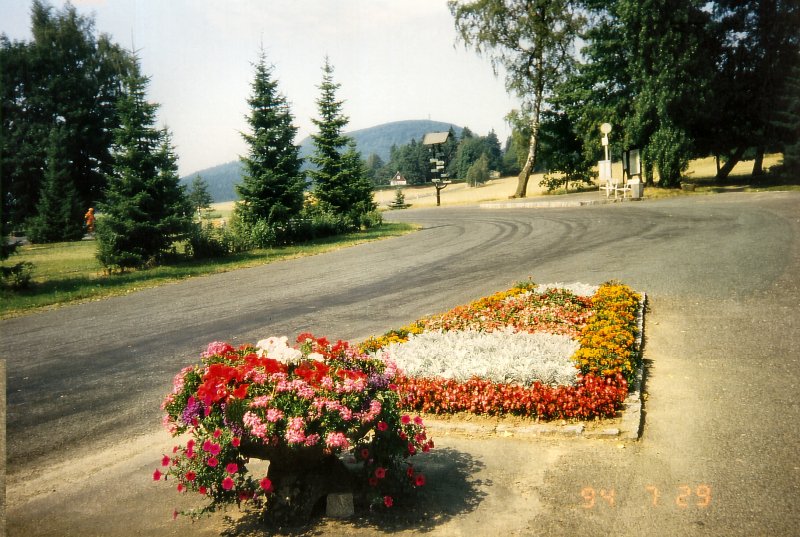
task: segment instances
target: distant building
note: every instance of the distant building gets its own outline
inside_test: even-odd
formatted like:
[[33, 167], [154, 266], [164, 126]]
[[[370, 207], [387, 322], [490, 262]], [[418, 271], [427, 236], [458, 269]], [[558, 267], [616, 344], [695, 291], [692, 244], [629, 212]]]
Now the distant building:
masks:
[[397, 171], [393, 178], [390, 181], [390, 185], [393, 186], [405, 186], [407, 185], [407, 181], [403, 176], [400, 171]]

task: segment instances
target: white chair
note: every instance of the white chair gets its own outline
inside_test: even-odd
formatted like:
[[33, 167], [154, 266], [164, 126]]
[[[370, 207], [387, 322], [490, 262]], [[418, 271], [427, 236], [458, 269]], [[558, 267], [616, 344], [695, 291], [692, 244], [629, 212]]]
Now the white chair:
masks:
[[598, 164], [599, 179], [598, 180], [600, 192], [605, 191], [606, 197], [609, 197], [612, 192], [613, 192], [616, 198], [616, 181], [612, 178], [611, 165], [611, 160], [600, 160]]

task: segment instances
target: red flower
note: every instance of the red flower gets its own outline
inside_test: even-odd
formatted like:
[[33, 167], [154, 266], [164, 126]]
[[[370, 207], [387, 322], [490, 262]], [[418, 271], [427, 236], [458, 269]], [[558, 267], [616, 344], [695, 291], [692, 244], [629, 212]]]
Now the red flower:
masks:
[[162, 466], [168, 466], [170, 462], [170, 457], [166, 455], [164, 455], [164, 456], [162, 459]]
[[239, 447], [241, 442], [241, 439], [238, 437], [233, 437], [231, 441], [232, 446], [235, 447]]
[[393, 503], [393, 499], [392, 497], [387, 495], [388, 496], [384, 496], [383, 500], [385, 507], [389, 508], [392, 507]]
[[227, 477], [225, 478], [224, 478], [221, 485], [224, 490], [230, 490], [234, 487], [234, 482], [232, 478], [228, 477]]
[[424, 486], [426, 482], [425, 476], [421, 473], [416, 475], [415, 480], [415, 485], [418, 487]]
[[232, 463], [227, 464], [226, 468], [226, 472], [230, 474], [235, 474], [238, 470], [238, 466], [237, 464], [232, 462]]
[[194, 482], [196, 478], [196, 473], [192, 471], [188, 471], [185, 475], [185, 479], [190, 482]]
[[213, 436], [216, 440], [217, 439], [222, 435], [222, 431], [220, 429], [216, 429], [213, 434]]
[[198, 492], [202, 495], [206, 495], [207, 492], [207, 488], [204, 486], [200, 486]]
[[370, 454], [370, 453], [368, 448], [362, 448], [360, 452], [361, 457], [365, 460], [369, 458]]
[[180, 494], [180, 492], [184, 492], [186, 490], [185, 486], [181, 483], [180, 482], [177, 486], [177, 490]]
[[249, 386], [248, 384], [242, 384], [236, 387], [232, 393], [233, 397], [238, 399], [242, 399], [246, 398], [247, 394], [247, 390]]
[[372, 487], [376, 487], [378, 484], [378, 479], [374, 477], [370, 477], [368, 480], [369, 485]]
[[381, 479], [385, 478], [386, 474], [386, 470], [382, 467], [377, 467], [379, 468], [376, 468], [374, 473], [376, 478]]
[[153, 480], [157, 481], [161, 479], [162, 473], [157, 469], [156, 469], [153, 474]]
[[401, 423], [404, 425], [406, 425], [410, 423], [411, 419], [408, 415], [403, 415], [401, 418]]
[[388, 425], [386, 422], [382, 421], [379, 421], [377, 425], [378, 430], [384, 432], [382, 431], [386, 431], [388, 429]]
[[272, 490], [272, 484], [271, 480], [266, 477], [261, 480], [260, 479], [259, 485], [263, 490], [267, 492], [271, 492]]
[[216, 467], [218, 464], [218, 460], [217, 458], [213, 456], [208, 459], [207, 464], [211, 467]]

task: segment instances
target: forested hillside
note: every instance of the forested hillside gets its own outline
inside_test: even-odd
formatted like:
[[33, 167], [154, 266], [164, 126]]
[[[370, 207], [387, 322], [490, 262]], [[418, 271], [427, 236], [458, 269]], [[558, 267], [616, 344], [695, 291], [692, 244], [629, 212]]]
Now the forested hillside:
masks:
[[[372, 154], [376, 154], [384, 161], [388, 161], [392, 146], [398, 146], [409, 143], [413, 139], [420, 142], [425, 133], [446, 131], [452, 127], [458, 136], [463, 128], [447, 123], [429, 120], [408, 120], [388, 123], [346, 133], [355, 140], [363, 159], [367, 159]], [[241, 181], [241, 163], [237, 160], [198, 171], [182, 178], [182, 182], [188, 186], [192, 179], [198, 174], [209, 184], [209, 191], [215, 202], [229, 201], [238, 199], [234, 185]], [[300, 144], [300, 156], [304, 158], [310, 156], [312, 149], [311, 137], [306, 137]]]

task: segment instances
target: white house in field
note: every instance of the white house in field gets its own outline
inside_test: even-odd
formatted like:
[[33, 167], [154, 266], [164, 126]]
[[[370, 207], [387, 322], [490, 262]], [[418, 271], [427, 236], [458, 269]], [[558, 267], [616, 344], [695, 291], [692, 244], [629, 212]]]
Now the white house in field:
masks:
[[403, 176], [400, 171], [397, 171], [393, 178], [390, 181], [390, 185], [393, 186], [407, 186], [407, 181]]

